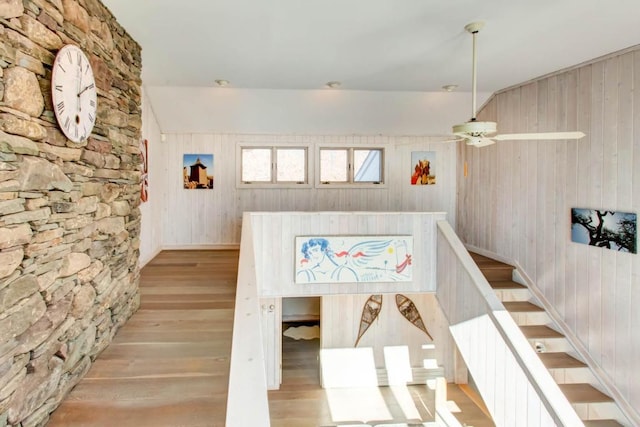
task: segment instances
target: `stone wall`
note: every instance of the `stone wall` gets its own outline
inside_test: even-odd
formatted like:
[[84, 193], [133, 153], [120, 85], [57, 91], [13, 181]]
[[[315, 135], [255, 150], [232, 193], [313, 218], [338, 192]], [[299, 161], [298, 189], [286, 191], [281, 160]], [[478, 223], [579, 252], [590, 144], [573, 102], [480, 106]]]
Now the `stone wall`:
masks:
[[[0, 0], [0, 426], [37, 426], [46, 424], [49, 414], [88, 370], [92, 361], [112, 340], [115, 333], [139, 306], [138, 284], [139, 280], [138, 257], [140, 219], [139, 202], [140, 158], [138, 146], [141, 124], [140, 48], [117, 23], [109, 11], [97, 0]], [[69, 43], [79, 45], [90, 58], [98, 87], [98, 119], [91, 138], [84, 144], [75, 144], [66, 139], [56, 124], [51, 104], [50, 85], [51, 67], [58, 49]]]

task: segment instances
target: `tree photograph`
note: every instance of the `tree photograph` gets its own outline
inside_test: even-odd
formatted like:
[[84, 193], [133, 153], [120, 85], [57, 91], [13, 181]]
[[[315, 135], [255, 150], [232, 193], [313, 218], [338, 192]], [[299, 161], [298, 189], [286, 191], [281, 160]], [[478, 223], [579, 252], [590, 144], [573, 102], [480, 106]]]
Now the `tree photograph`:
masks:
[[573, 242], [586, 244], [622, 252], [637, 253], [637, 235], [636, 231], [637, 217], [636, 213], [628, 213], [602, 210], [571, 208], [571, 237]]

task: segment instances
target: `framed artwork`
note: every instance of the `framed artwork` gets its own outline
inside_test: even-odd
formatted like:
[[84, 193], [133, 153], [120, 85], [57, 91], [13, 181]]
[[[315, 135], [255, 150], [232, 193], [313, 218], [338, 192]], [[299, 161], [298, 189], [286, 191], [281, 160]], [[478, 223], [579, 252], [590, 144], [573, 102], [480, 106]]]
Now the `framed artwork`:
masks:
[[214, 185], [213, 166], [213, 154], [184, 154], [183, 161], [183, 187], [186, 189], [213, 189]]
[[148, 199], [148, 139], [140, 139], [140, 147], [142, 164], [141, 169], [141, 200], [144, 204]]
[[571, 208], [571, 239], [573, 242], [585, 244], [623, 252], [637, 253], [637, 215], [634, 213], [630, 213], [580, 208]]
[[375, 236], [367, 235], [365, 236], [296, 236], [295, 241], [295, 283], [341, 283], [364, 282], [406, 282], [412, 280], [412, 264], [413, 236]]
[[411, 153], [411, 160], [412, 164], [411, 175], [411, 185], [431, 185], [436, 184], [436, 168], [435, 170], [436, 152], [432, 151], [416, 151]]

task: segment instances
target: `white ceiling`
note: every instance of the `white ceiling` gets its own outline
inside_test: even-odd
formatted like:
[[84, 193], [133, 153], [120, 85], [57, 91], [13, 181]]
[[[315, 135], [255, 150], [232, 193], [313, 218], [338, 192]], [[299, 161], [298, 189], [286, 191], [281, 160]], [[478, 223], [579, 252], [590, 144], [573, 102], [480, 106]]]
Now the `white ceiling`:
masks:
[[465, 24], [480, 20], [487, 24], [479, 35], [479, 91], [491, 92], [640, 43], [640, 1], [633, 0], [322, 0], [102, 0], [122, 25], [143, 48], [143, 81], [146, 86], [215, 86], [215, 79], [229, 79], [233, 88], [266, 89], [320, 89], [328, 81], [339, 80], [345, 90], [388, 91], [438, 91], [445, 84], [457, 84], [462, 91], [470, 91], [471, 36], [463, 30]]

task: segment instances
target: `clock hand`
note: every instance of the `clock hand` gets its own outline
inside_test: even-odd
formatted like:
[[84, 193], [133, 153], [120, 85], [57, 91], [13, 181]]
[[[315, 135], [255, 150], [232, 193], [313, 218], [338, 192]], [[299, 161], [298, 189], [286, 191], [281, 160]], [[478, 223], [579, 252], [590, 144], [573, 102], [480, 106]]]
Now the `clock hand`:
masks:
[[94, 85], [87, 85], [86, 87], [81, 90], [78, 94], [78, 97], [81, 97], [79, 96]]
[[78, 90], [79, 92], [77, 98], [77, 111], [80, 112], [81, 110], [80, 94], [82, 93], [80, 90], [82, 86], [82, 62], [81, 58], [79, 58], [78, 65]]

